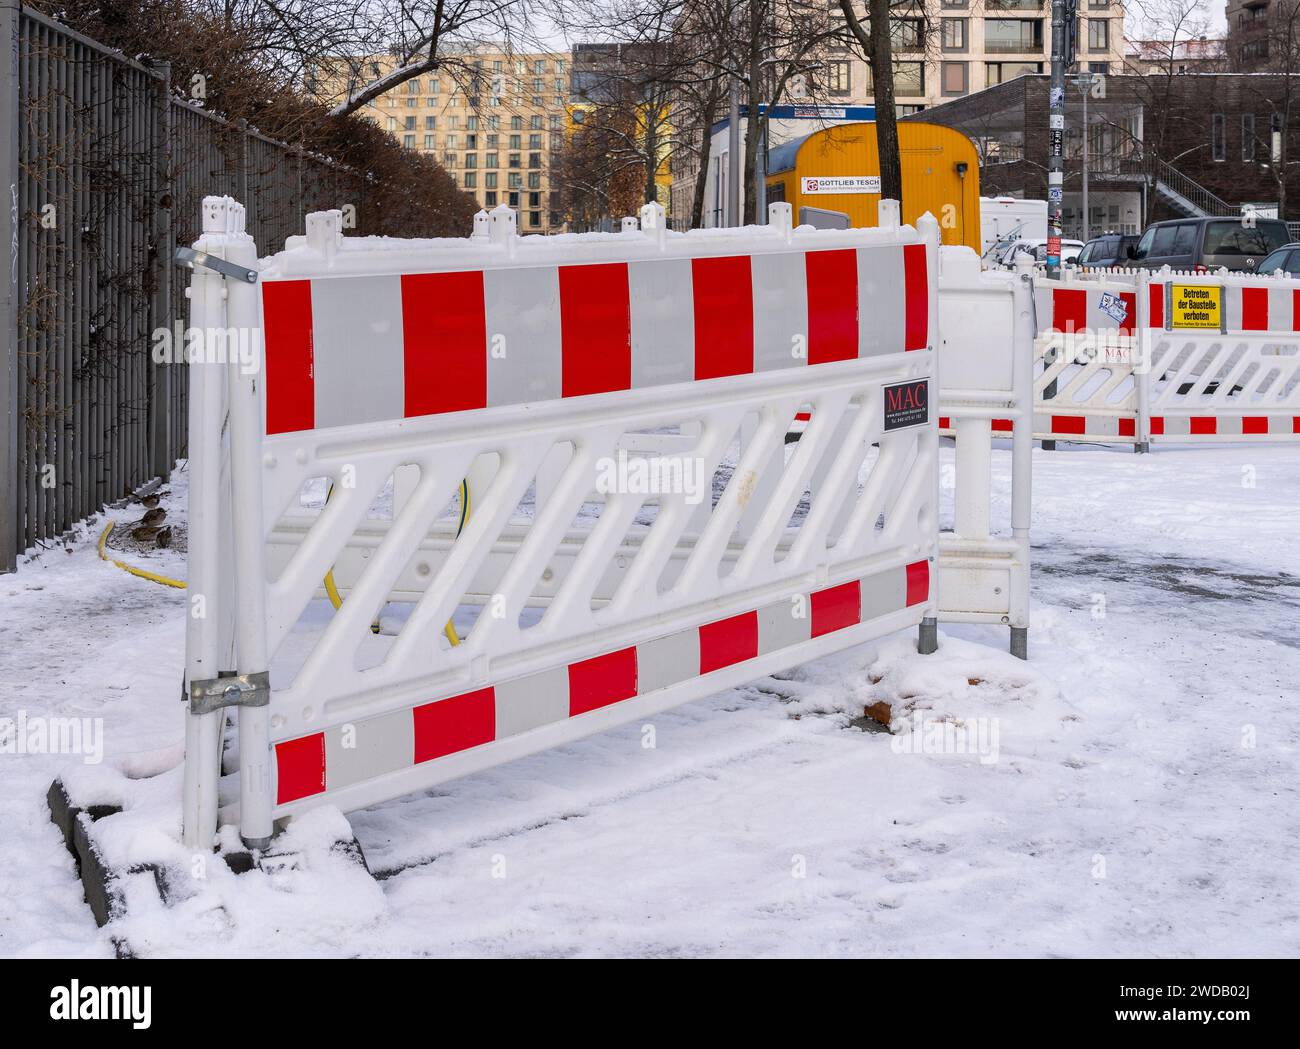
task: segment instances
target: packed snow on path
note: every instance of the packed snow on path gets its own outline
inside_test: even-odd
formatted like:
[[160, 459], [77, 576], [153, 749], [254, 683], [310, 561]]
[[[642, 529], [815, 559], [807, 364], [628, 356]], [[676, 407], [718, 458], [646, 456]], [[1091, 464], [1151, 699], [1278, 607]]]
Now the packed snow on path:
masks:
[[[1300, 816], [1296, 777], [1300, 738], [1300, 452], [1280, 447], [1164, 448], [1149, 456], [1067, 446], [1035, 456], [1033, 622], [1028, 665], [1005, 655], [1005, 629], [949, 626], [937, 656], [918, 657], [912, 636], [897, 635], [709, 698], [639, 723], [351, 816], [377, 882], [336, 864], [220, 878], [168, 909], [143, 902], [112, 930], [96, 929], [43, 796], [51, 780], [77, 758], [0, 754], [0, 955], [110, 955], [115, 934], [143, 955], [899, 955], [1160, 956], [1300, 954]], [[102, 717], [106, 768], [128, 755], [135, 772], [168, 766], [179, 742], [184, 594], [139, 581], [96, 559], [94, 524], [68, 549], [46, 550], [0, 581], [0, 715]], [[174, 831], [178, 769], [140, 783], [139, 837]], [[934, 722], [976, 728], [965, 753], [934, 753]], [[863, 730], [862, 708], [883, 699], [894, 706], [894, 735]], [[300, 822], [300, 838], [326, 840], [342, 825], [328, 809]], [[1009, 453], [994, 454], [997, 512], [1007, 513]], [[163, 551], [148, 560], [153, 569], [183, 576], [181, 555]], [[163, 505], [180, 514], [185, 475], [179, 472]]]

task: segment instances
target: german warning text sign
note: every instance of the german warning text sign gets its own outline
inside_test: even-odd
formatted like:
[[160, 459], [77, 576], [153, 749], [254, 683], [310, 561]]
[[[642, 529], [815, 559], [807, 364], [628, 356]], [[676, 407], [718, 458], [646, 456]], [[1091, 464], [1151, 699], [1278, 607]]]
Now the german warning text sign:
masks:
[[1221, 307], [1222, 291], [1221, 287], [1173, 284], [1171, 288], [1172, 295], [1171, 326], [1175, 329], [1221, 329]]

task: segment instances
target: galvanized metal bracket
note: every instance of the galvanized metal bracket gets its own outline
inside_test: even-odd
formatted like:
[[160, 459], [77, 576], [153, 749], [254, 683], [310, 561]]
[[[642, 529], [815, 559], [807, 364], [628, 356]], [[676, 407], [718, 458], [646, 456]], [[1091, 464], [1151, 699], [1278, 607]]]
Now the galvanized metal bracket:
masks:
[[250, 674], [222, 676], [217, 678], [191, 682], [189, 688], [190, 713], [197, 715], [206, 714], [229, 706], [252, 707], [268, 706], [270, 702], [270, 686], [269, 673], [265, 671]]
[[188, 247], [177, 247], [174, 260], [179, 264], [191, 267], [200, 266], [211, 270], [223, 276], [252, 284], [258, 281], [258, 271], [237, 265], [207, 253]]

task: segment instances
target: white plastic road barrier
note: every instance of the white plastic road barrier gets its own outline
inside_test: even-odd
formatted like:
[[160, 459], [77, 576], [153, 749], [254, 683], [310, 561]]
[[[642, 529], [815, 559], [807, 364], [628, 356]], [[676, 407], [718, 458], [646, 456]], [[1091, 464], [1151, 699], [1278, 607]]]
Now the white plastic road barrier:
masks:
[[1300, 281], [1276, 276], [1162, 271], [1067, 272], [1061, 281], [1036, 280], [1039, 333], [1035, 354], [1035, 438], [1100, 443], [1132, 443], [1139, 452], [1154, 443], [1300, 440]]
[[[767, 227], [669, 234], [656, 204], [616, 234], [518, 238], [509, 208], [480, 215], [469, 240], [414, 241], [342, 237], [339, 212], [309, 215], [307, 233], [259, 264], [236, 202], [209, 197], [200, 251], [257, 271], [255, 284], [194, 269], [193, 325], [251, 337], [252, 366], [231, 357], [222, 381], [200, 360], [192, 405], [191, 599], [206, 606], [187, 636], [189, 708], [185, 840], [208, 843], [217, 823], [217, 748], [226, 705], [239, 707], [239, 789], [219, 809], [253, 847], [267, 843], [275, 820], [324, 802], [351, 811], [626, 722], [895, 630], [935, 622], [938, 474], [933, 392], [938, 224], [845, 231], [791, 229], [789, 205], [772, 205]], [[812, 413], [801, 440], [787, 447], [784, 436], [803, 405]], [[328, 574], [342, 595], [337, 611], [320, 601]]]
[[[939, 617], [943, 621], [1000, 623], [1010, 628], [1010, 652], [1026, 659], [1030, 604], [1029, 600], [1033, 390], [1032, 371], [1035, 334], [1032, 267], [1026, 257], [1014, 273], [980, 271], [980, 258], [965, 246], [940, 248], [938, 299], [941, 340], [939, 351], [941, 428], [955, 437], [955, 465], [945, 484], [952, 482], [954, 507], [952, 532], [941, 531], [939, 570]], [[1009, 521], [994, 535], [991, 505], [992, 475], [991, 438], [996, 430], [1012, 439], [1012, 495]]]

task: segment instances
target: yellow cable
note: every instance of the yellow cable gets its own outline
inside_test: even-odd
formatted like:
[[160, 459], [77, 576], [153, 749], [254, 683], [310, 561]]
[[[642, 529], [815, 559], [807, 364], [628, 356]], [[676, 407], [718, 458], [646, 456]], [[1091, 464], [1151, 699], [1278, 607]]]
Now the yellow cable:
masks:
[[[342, 607], [342, 598], [335, 583], [332, 565], [323, 580], [324, 588], [333, 607], [336, 611]], [[469, 516], [470, 495], [467, 480], [462, 480], [460, 491], [462, 502], [462, 508], [456, 535], [458, 539]], [[444, 633], [453, 647], [458, 646], [461, 642], [450, 619], [444, 627]], [[380, 625], [377, 619], [371, 626], [372, 633], [379, 634]], [[327, 493], [327, 503], [332, 493], [332, 484]]]
[[133, 566], [127, 563], [107, 555], [106, 550], [106, 540], [114, 528], [115, 522], [110, 521], [105, 527], [99, 539], [97, 548], [100, 559], [108, 562], [136, 577], [174, 588], [183, 589], [187, 587], [186, 582], [174, 579]]

